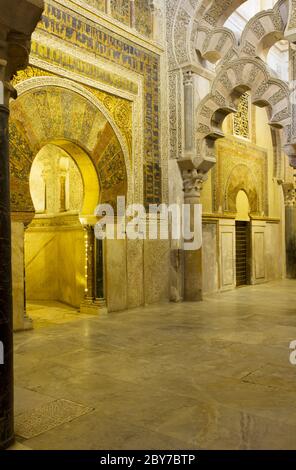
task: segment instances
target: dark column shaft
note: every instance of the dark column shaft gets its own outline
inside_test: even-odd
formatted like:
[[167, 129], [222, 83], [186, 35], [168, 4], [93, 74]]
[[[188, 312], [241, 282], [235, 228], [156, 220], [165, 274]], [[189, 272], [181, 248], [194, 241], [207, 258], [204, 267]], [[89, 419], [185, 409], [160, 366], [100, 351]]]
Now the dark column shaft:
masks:
[[291, 279], [296, 279], [296, 206], [292, 205], [290, 206], [286, 206], [286, 242], [287, 264], [287, 277]]
[[4, 106], [0, 106], [0, 333], [1, 349], [4, 348], [4, 364], [0, 364], [0, 449], [6, 448], [12, 443], [14, 438], [13, 419], [13, 324], [12, 301], [11, 251], [11, 230], [10, 207], [9, 165], [8, 142], [8, 109]]

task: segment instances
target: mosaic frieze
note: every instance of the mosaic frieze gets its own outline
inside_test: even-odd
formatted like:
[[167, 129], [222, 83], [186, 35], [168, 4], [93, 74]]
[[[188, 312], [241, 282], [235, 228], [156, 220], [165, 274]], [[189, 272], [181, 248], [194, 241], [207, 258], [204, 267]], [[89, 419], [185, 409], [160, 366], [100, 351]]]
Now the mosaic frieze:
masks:
[[77, 57], [71, 56], [62, 50], [54, 49], [48, 46], [46, 47], [42, 44], [37, 43], [36, 41], [32, 41], [32, 45], [31, 49], [32, 55], [36, 57], [63, 68], [75, 73], [96, 81], [110, 85], [118, 89], [136, 94], [138, 93], [138, 88], [136, 84], [120, 76], [97, 67], [94, 65], [82, 60]]

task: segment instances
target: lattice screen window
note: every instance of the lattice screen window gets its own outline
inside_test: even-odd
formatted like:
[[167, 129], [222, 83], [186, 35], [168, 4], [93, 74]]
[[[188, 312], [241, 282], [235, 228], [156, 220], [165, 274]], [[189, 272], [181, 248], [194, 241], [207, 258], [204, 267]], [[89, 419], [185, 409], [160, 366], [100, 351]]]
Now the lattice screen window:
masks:
[[246, 93], [241, 96], [238, 107], [238, 111], [233, 117], [233, 132], [235, 136], [239, 136], [250, 140], [251, 127], [250, 118], [250, 97], [248, 93]]

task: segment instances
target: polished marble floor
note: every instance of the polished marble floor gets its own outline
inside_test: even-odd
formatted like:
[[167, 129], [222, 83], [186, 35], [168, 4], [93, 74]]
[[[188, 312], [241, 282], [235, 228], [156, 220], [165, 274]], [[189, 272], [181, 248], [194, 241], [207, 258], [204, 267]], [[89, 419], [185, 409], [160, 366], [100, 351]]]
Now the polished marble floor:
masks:
[[78, 321], [82, 318], [79, 314], [79, 310], [62, 303], [54, 301], [43, 302], [41, 301], [32, 301], [28, 300], [27, 303], [27, 314], [33, 322], [35, 329], [46, 328], [50, 326], [56, 325], [60, 325], [74, 321]]
[[289, 344], [296, 339], [296, 281], [283, 281], [210, 296], [202, 303], [165, 304], [99, 317], [79, 317], [74, 311], [69, 313], [72, 321], [50, 324], [50, 310], [55, 319], [60, 305], [39, 306], [47, 309], [46, 327], [15, 335], [16, 428], [20, 448], [39, 449], [296, 449], [296, 367], [289, 363]]

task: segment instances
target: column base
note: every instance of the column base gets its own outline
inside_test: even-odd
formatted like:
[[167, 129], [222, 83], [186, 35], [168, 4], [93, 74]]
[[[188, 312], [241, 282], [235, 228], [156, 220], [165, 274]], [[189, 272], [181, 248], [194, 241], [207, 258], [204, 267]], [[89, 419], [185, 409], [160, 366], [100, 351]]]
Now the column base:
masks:
[[25, 331], [29, 331], [34, 329], [34, 324], [33, 320], [29, 317], [25, 316], [23, 320], [23, 323], [19, 326], [15, 328], [14, 329], [14, 333]]
[[195, 251], [185, 251], [184, 256], [184, 301], [189, 302], [198, 302], [203, 300], [203, 293], [202, 270], [202, 249]]
[[195, 292], [187, 294], [185, 296], [183, 300], [183, 302], [202, 302], [203, 300], [203, 292], [201, 291], [199, 292]]
[[108, 314], [106, 302], [105, 300], [99, 300], [95, 301], [91, 300], [86, 300], [81, 304], [80, 309], [80, 313], [82, 314], [95, 315]]
[[0, 443], [0, 451], [2, 450], [6, 450], [10, 448], [15, 442], [15, 436], [14, 436], [10, 438], [3, 443]]

